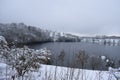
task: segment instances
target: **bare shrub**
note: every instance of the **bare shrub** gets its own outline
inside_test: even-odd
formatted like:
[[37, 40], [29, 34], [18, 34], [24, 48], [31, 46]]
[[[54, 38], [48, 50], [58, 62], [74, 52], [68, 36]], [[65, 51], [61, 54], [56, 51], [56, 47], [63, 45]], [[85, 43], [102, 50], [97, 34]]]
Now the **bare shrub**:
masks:
[[90, 65], [92, 69], [93, 70], [97, 69], [99, 67], [101, 63], [101, 59], [100, 58], [96, 56], [92, 56], [90, 59]]
[[76, 54], [76, 60], [78, 64], [82, 64], [81, 65], [82, 70], [85, 66], [85, 64], [89, 61], [87, 61], [89, 56], [87, 56], [89, 55], [84, 52], [86, 51], [78, 51], [80, 52]]
[[63, 49], [58, 56], [58, 59], [62, 65], [64, 64], [65, 52]]

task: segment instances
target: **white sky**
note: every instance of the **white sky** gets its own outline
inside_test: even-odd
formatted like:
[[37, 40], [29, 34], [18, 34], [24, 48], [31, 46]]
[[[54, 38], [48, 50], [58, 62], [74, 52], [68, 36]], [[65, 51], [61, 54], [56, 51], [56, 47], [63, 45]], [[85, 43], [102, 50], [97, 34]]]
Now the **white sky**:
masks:
[[42, 28], [51, 30], [55, 31], [64, 32], [68, 32], [80, 34], [89, 35], [99, 35], [97, 34], [103, 35], [101, 34], [110, 35], [120, 35], [120, 0], [0, 0], [0, 23], [9, 23], [14, 22], [18, 23], [22, 22], [28, 25], [33, 25], [38, 27], [42, 27]]

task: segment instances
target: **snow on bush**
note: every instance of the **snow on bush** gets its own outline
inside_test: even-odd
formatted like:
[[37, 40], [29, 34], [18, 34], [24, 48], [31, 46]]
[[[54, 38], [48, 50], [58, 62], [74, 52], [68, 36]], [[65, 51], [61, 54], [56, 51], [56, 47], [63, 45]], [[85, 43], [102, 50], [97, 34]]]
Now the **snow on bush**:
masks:
[[0, 36], [0, 59], [3, 59], [8, 57], [9, 50], [10, 50], [8, 46], [7, 47], [7, 42], [3, 36]]
[[22, 76], [23, 77], [26, 72], [34, 71], [40, 68], [40, 64], [43, 63], [48, 63], [48, 62], [50, 58], [51, 54], [50, 50], [47, 50], [46, 48], [38, 50], [31, 49], [26, 46], [25, 46], [22, 48], [17, 48], [11, 49], [7, 46], [7, 42], [4, 37], [0, 36], [0, 60], [1, 58], [0, 62], [1, 61], [5, 63], [11, 67], [14, 72], [17, 72], [17, 76], [20, 77]]
[[12, 49], [10, 50], [10, 54], [9, 58], [7, 58], [8, 65], [11, 65], [14, 69], [15, 67], [15, 70], [17, 71], [19, 78], [21, 76], [25, 76], [23, 75], [27, 72], [36, 70], [40, 68], [40, 64], [43, 63], [47, 63], [50, 57], [51, 53], [50, 52], [48, 53], [46, 48], [46, 52], [45, 50], [43, 54], [42, 52], [44, 51], [40, 49], [40, 50], [29, 49], [27, 46], [22, 47], [24, 48], [18, 48]]
[[7, 45], [7, 42], [3, 36], [0, 36], [0, 45], [4, 45], [3, 44]]

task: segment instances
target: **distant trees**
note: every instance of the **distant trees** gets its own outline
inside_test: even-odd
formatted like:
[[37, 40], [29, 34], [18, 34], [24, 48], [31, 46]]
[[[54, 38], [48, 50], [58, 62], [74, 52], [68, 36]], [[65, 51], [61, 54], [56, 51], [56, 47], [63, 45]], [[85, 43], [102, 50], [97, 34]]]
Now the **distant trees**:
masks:
[[55, 41], [62, 42], [80, 42], [82, 40], [77, 36], [75, 36], [70, 34], [66, 34], [66, 36], [59, 36], [57, 40]]
[[59, 37], [57, 41], [60, 42], [76, 42], [75, 38], [64, 37], [63, 35], [63, 37]]
[[43, 30], [39, 28], [32, 26], [28, 26], [23, 23], [15, 24], [17, 23], [12, 23], [10, 24], [0, 24], [0, 35], [4, 36], [8, 42], [9, 43], [14, 42], [19, 43], [23, 43], [38, 42], [42, 42], [51, 41], [51, 36], [50, 38], [49, 31], [47, 30]]
[[45, 30], [32, 26], [28, 26], [23, 23], [17, 23], [19, 24], [15, 23], [10, 23], [12, 24], [0, 24], [0, 35], [4, 36], [8, 42], [9, 43], [13, 43], [11, 42], [18, 43], [27, 43], [42, 42], [48, 42], [52, 41], [65, 42], [77, 42], [82, 40], [77, 36], [70, 34], [66, 34], [64, 33], [62, 34], [58, 32], [48, 31], [50, 30]]

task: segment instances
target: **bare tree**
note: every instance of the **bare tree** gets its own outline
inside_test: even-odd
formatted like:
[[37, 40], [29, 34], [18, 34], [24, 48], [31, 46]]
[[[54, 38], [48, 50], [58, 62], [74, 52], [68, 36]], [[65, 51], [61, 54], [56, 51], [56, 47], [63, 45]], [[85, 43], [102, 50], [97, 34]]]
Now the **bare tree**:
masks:
[[92, 56], [90, 59], [90, 65], [92, 68], [94, 70], [99, 67], [101, 63], [101, 59], [100, 58], [96, 56]]
[[76, 60], [78, 64], [81, 64], [82, 70], [84, 68], [86, 63], [87, 63], [88, 57], [89, 57], [88, 54], [85, 53], [85, 51], [78, 51], [80, 52], [76, 54]]
[[65, 51], [63, 49], [58, 56], [58, 58], [62, 65], [63, 65], [65, 56]]

